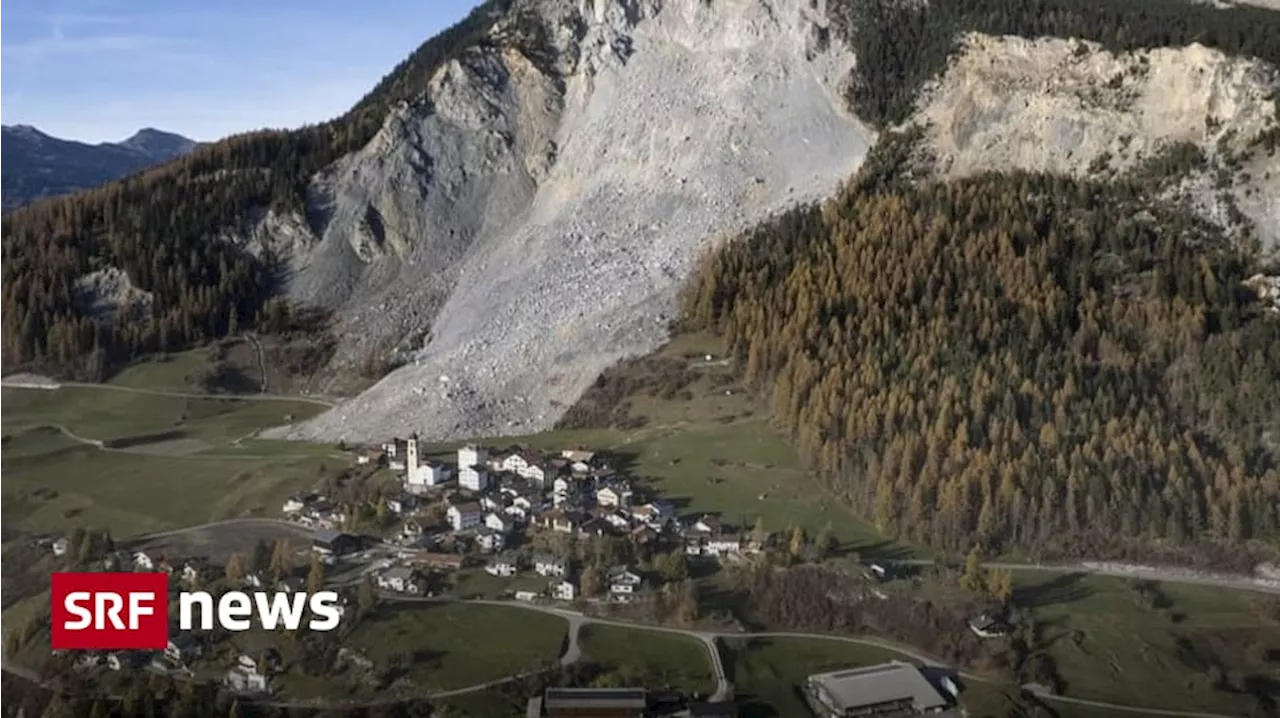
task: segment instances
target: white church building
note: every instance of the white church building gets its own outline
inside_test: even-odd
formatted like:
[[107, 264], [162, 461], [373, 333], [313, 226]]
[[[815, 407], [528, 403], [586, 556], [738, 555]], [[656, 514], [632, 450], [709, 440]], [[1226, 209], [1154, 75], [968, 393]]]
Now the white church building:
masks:
[[452, 473], [448, 467], [441, 463], [422, 459], [419, 453], [417, 435], [408, 438], [405, 456], [405, 489], [412, 493], [419, 493], [448, 482], [452, 479]]

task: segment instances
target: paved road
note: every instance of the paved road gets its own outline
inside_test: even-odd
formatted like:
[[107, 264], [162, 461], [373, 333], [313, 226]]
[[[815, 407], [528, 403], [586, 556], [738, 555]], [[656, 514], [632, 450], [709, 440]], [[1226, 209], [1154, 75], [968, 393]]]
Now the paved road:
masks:
[[91, 389], [182, 398], [251, 401], [268, 401], [310, 403], [327, 407], [338, 406], [338, 401], [312, 396], [268, 394], [217, 394], [149, 389], [105, 384], [63, 381], [56, 382], [48, 385], [16, 380], [0, 380], [0, 386], [7, 388], [54, 390], [65, 388]]

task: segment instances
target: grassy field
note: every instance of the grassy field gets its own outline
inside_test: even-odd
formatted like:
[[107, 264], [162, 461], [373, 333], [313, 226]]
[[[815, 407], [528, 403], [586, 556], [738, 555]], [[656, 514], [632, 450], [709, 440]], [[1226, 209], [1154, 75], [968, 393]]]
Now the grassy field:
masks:
[[[236, 441], [252, 431], [281, 423], [288, 416], [299, 418], [314, 415], [323, 407], [308, 403], [246, 401], [231, 399], [195, 399], [90, 388], [65, 388], [54, 391], [4, 388], [3, 393], [3, 518], [7, 528], [30, 531], [58, 531], [76, 525], [106, 528], [118, 536], [242, 515], [274, 514], [287, 495], [314, 482], [322, 465], [341, 466], [347, 461], [331, 447], [296, 445], [290, 454], [281, 449], [257, 454], [255, 448], [234, 445]], [[136, 446], [127, 451], [104, 451], [66, 436], [50, 426], [61, 426], [85, 439], [106, 440], [179, 430], [186, 439], [181, 447], [161, 444]]]
[[[1015, 574], [1015, 602], [1029, 611], [1044, 628], [1042, 643], [1055, 660], [1067, 683], [1065, 695], [1107, 702], [1174, 709], [1246, 714], [1255, 700], [1247, 694], [1260, 690], [1280, 694], [1280, 684], [1275, 677], [1280, 654], [1280, 626], [1264, 623], [1252, 608], [1252, 594], [1197, 585], [1158, 584], [1159, 607], [1152, 607], [1140, 601], [1134, 589], [1124, 580], [1104, 577], [1023, 572]], [[1214, 690], [1209, 676], [1214, 664], [1246, 693]]]
[[653, 690], [668, 687], [678, 690], [701, 692], [710, 695], [716, 688], [709, 656], [703, 646], [695, 639], [685, 636], [613, 626], [590, 625], [582, 627], [579, 639], [584, 659], [624, 671], [647, 675], [646, 686]]
[[554, 664], [564, 643], [567, 623], [563, 618], [524, 609], [478, 605], [421, 603], [385, 607], [377, 617], [362, 622], [344, 642], [346, 646], [359, 651], [377, 663], [385, 662], [393, 653], [411, 657], [405, 676], [417, 690], [442, 691], [473, 685], [517, 674], [548, 663]]

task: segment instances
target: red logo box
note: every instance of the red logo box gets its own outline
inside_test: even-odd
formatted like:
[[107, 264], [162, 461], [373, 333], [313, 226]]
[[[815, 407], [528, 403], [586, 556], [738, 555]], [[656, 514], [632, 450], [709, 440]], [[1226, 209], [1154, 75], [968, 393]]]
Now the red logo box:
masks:
[[168, 640], [168, 575], [163, 573], [53, 573], [51, 584], [51, 642], [53, 650], [164, 650]]

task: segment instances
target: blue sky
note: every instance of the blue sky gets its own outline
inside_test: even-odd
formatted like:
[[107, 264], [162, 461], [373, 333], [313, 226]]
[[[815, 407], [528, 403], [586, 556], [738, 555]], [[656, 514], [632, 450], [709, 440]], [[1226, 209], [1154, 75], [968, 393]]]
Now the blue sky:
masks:
[[0, 108], [4, 124], [31, 124], [54, 136], [93, 142], [122, 140], [145, 126], [181, 133], [196, 140], [212, 140], [236, 132], [267, 127], [289, 127], [325, 120], [344, 111], [423, 41], [465, 16], [478, 0], [204, 0], [6, 0], [0, 32]]

